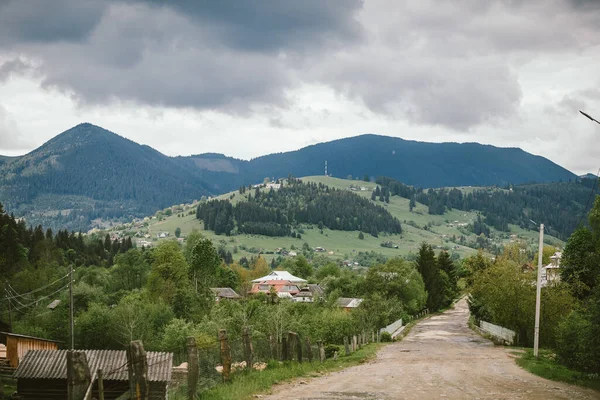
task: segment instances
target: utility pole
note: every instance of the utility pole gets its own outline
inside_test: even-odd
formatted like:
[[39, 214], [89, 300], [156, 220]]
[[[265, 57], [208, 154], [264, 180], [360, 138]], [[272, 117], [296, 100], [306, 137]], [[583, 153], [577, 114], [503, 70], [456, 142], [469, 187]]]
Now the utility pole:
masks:
[[539, 329], [541, 298], [541, 286], [542, 268], [543, 246], [544, 225], [540, 224], [539, 242], [538, 265], [537, 276], [536, 299], [535, 321], [534, 342], [534, 357], [538, 357], [539, 339]]
[[6, 302], [7, 300], [8, 307], [9, 327], [9, 332], [12, 332], [12, 311], [11, 302], [9, 297], [9, 293], [7, 288], [9, 283], [5, 282]]
[[71, 338], [70, 349], [74, 351], [74, 315], [73, 288], [73, 266], [74, 265], [70, 264], [69, 269], [69, 287], [70, 309], [70, 334]]

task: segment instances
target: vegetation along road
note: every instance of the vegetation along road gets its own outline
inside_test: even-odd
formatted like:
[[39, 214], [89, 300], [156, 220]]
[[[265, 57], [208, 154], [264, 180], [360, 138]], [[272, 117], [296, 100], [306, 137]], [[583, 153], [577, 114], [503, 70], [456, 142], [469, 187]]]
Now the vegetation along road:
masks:
[[357, 399], [428, 399], [432, 398], [463, 399], [599, 399], [598, 392], [541, 378], [529, 373], [517, 366], [506, 348], [496, 347], [490, 342], [474, 333], [467, 325], [469, 314], [467, 303], [463, 298], [453, 309], [420, 322], [401, 342], [394, 343], [381, 350], [376, 359], [371, 362], [304, 383], [280, 385], [268, 399], [332, 399], [336, 400]]

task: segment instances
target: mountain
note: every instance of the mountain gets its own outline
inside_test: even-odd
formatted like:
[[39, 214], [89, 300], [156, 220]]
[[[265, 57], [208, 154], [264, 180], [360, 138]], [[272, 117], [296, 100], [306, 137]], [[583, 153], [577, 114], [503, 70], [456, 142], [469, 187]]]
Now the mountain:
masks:
[[598, 176], [591, 173], [588, 173], [586, 174], [578, 176], [583, 179], [597, 179], [598, 177]]
[[65, 226], [88, 230], [90, 220], [101, 217], [112, 218], [148, 215], [159, 209], [176, 203], [189, 202], [211, 192], [208, 185], [192, 170], [186, 168], [173, 158], [164, 155], [148, 146], [143, 146], [94, 125], [84, 123], [67, 130], [30, 153], [21, 157], [5, 158], [0, 163], [0, 200], [11, 213], [27, 216], [28, 222], [53, 227]]
[[573, 173], [543, 157], [533, 155], [517, 148], [502, 148], [474, 143], [426, 143], [391, 137], [368, 134], [309, 146], [299, 150], [262, 156], [249, 161], [244, 161], [213, 154], [205, 154], [190, 157], [198, 168], [219, 178], [224, 182], [243, 184], [261, 181], [266, 177], [284, 177], [290, 174], [297, 176], [322, 175], [327, 161], [329, 175], [343, 178], [350, 176], [362, 178], [366, 174], [373, 178], [379, 176], [387, 176], [407, 184], [427, 188], [454, 186], [482, 186], [565, 181], [578, 178]]
[[479, 186], [565, 181], [578, 178], [574, 174], [546, 159], [515, 148], [501, 148], [473, 143], [426, 143], [370, 134], [313, 145], [295, 151], [267, 155], [247, 161], [212, 153], [200, 154], [187, 157], [168, 157], [150, 147], [141, 145], [92, 124], [84, 123], [67, 130], [30, 153], [19, 157], [0, 157], [0, 203], [17, 216], [27, 216], [28, 223], [54, 227], [88, 230], [91, 220], [102, 218], [108, 219], [153, 214], [157, 209], [198, 199], [202, 196], [224, 193], [250, 183], [262, 182], [265, 177], [275, 177], [323, 175], [326, 160], [330, 176], [341, 177], [386, 176], [410, 185], [428, 188], [451, 186]]

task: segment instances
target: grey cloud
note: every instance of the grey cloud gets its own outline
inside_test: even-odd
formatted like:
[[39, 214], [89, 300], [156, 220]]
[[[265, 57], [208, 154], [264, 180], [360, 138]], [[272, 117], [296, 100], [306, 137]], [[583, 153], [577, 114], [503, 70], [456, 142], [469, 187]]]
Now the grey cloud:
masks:
[[84, 39], [94, 28], [102, 18], [106, 5], [105, 1], [85, 0], [54, 0], [50, 1], [44, 0], [2, 0], [0, 4], [0, 46], [11, 46], [29, 42], [40, 43], [49, 43], [57, 41], [79, 41]]
[[32, 143], [24, 139], [20, 133], [16, 123], [6, 108], [0, 105], [0, 150], [5, 150], [10, 151], [28, 149], [32, 144]]
[[19, 57], [0, 64], [0, 82], [6, 81], [12, 74], [19, 75], [23, 75], [33, 70], [34, 66], [30, 62]]
[[585, 5], [566, 0], [482, 2], [478, 0], [441, 1], [437, 0], [372, 2], [325, 0], [284, 1], [280, 0], [217, 1], [153, 0], [90, 1], [59, 0], [50, 12], [41, 6], [29, 13], [24, 11], [24, 2], [10, 1], [0, 8], [0, 34], [7, 29], [1, 22], [20, 21], [19, 28], [9, 35], [15, 51], [34, 61], [44, 87], [66, 91], [83, 104], [131, 101], [141, 104], [243, 113], [287, 107], [289, 99], [286, 92], [306, 83], [325, 85], [365, 105], [373, 111], [396, 118], [406, 118], [416, 124], [440, 125], [460, 131], [468, 131], [477, 126], [518, 115], [522, 94], [515, 68], [540, 54], [550, 53], [567, 54], [597, 40], [598, 28]]

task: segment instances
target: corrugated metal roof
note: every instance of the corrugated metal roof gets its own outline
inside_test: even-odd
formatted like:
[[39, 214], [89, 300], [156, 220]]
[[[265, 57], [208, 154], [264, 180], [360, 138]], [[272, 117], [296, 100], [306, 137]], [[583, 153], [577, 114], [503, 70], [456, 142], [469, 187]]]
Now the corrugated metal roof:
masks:
[[[67, 379], [66, 361], [68, 350], [30, 350], [25, 355], [14, 374], [14, 378], [43, 379]], [[125, 350], [77, 350], [85, 353], [92, 375], [100, 368], [102, 368], [105, 380], [128, 380], [127, 356]], [[160, 352], [146, 352], [148, 363], [148, 381], [170, 382], [171, 376], [173, 354]]]

